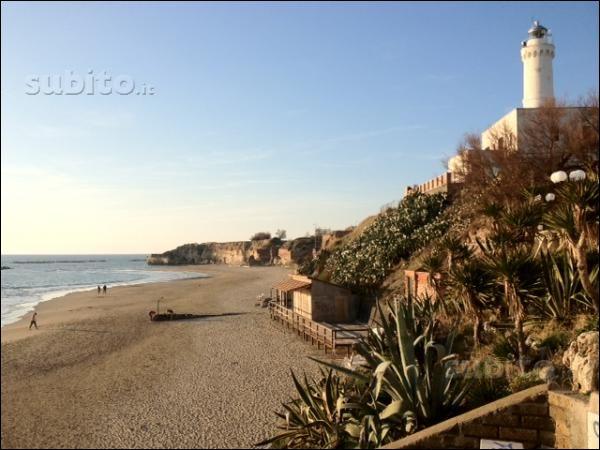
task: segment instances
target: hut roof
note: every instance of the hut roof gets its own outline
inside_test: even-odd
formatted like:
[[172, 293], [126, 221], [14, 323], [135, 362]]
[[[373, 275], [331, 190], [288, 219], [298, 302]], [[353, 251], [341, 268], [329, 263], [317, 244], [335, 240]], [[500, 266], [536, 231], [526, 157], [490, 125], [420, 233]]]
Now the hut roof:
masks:
[[287, 292], [303, 288], [308, 287], [312, 284], [311, 281], [304, 281], [292, 279], [288, 279], [277, 284], [273, 286], [276, 289], [285, 292]]

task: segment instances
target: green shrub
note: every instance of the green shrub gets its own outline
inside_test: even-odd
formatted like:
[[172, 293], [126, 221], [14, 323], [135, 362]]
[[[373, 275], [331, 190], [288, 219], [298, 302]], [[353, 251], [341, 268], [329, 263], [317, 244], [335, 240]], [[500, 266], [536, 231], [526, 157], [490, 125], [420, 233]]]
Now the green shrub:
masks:
[[518, 348], [516, 338], [513, 334], [509, 334], [508, 336], [500, 334], [495, 340], [492, 345], [492, 354], [497, 357], [507, 360], [514, 360], [518, 352]]
[[511, 394], [511, 390], [506, 377], [502, 377], [498, 378], [481, 378], [475, 380], [469, 390], [468, 400], [467, 398], [469, 408], [476, 408], [504, 397]]
[[569, 344], [570, 340], [569, 333], [560, 331], [558, 331], [549, 335], [540, 341], [539, 347], [544, 348], [555, 354], [558, 350], [563, 349]]
[[515, 393], [543, 383], [545, 382], [539, 378], [538, 370], [533, 370], [523, 374], [519, 374], [510, 379], [509, 384], [510, 389], [512, 393]]
[[397, 208], [391, 208], [377, 217], [374, 221], [361, 235], [334, 251], [326, 263], [325, 270], [330, 273], [332, 282], [354, 288], [377, 287], [400, 261], [409, 257], [414, 252], [421, 249], [430, 242], [443, 236], [451, 225], [450, 218], [442, 215], [447, 203], [446, 194], [425, 195], [418, 192], [405, 197]]

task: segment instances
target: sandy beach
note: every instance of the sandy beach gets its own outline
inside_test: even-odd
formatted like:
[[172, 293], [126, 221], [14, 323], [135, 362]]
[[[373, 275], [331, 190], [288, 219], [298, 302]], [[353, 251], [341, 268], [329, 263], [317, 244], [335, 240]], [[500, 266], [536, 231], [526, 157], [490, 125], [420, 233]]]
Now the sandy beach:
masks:
[[[205, 273], [209, 278], [111, 288], [106, 297], [98, 297], [95, 291], [75, 293], [37, 305], [39, 330], [28, 331], [29, 316], [2, 329], [2, 388], [1, 443], [3, 448], [96, 447], [157, 448], [248, 447], [274, 433], [274, 412], [294, 392], [289, 370], [315, 372], [318, 366], [306, 356], [324, 357], [322, 353], [270, 321], [267, 309], [255, 307], [256, 295], [269, 293], [270, 285], [288, 275], [286, 269], [276, 267], [252, 268], [221, 266], [196, 266], [178, 268]], [[217, 315], [207, 318], [174, 322], [149, 322], [148, 311], [156, 308], [156, 299], [164, 297], [160, 309], [172, 308], [175, 312]]]

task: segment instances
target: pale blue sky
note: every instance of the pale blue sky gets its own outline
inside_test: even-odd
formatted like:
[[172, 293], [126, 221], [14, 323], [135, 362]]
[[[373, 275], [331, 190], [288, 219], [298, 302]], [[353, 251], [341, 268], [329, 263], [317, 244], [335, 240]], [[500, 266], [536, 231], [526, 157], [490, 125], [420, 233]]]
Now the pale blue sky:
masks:
[[[522, 103], [520, 46], [534, 17], [552, 30], [557, 48], [554, 69], [556, 95], [572, 99], [598, 88], [598, 3], [491, 3], [271, 4], [133, 3], [79, 4], [71, 2], [43, 4], [2, 3], [2, 253], [65, 253], [160, 252], [186, 242], [247, 239], [254, 231], [287, 228], [289, 237], [301, 236], [315, 225], [343, 229], [378, 211], [382, 204], [400, 198], [406, 185], [423, 181], [444, 171], [442, 159], [452, 155], [464, 132], [480, 132], [506, 112]], [[64, 74], [67, 69], [83, 75], [89, 70], [133, 77], [138, 86], [144, 83], [155, 86], [155, 96], [117, 95], [25, 95], [25, 77]]]

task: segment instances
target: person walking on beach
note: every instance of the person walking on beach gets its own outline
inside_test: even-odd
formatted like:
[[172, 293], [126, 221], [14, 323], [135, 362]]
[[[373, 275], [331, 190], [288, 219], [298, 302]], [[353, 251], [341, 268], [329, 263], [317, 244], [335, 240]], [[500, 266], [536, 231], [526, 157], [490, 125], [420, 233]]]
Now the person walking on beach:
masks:
[[105, 284], [103, 287], [103, 294], [106, 295], [107, 291], [107, 287]]
[[100, 296], [101, 290], [100, 284], [99, 286], [98, 284], [97, 291], [97, 295]]
[[30, 330], [32, 326], [35, 326], [35, 329], [38, 329], [37, 322], [37, 312], [34, 311], [30, 323], [29, 328]]

